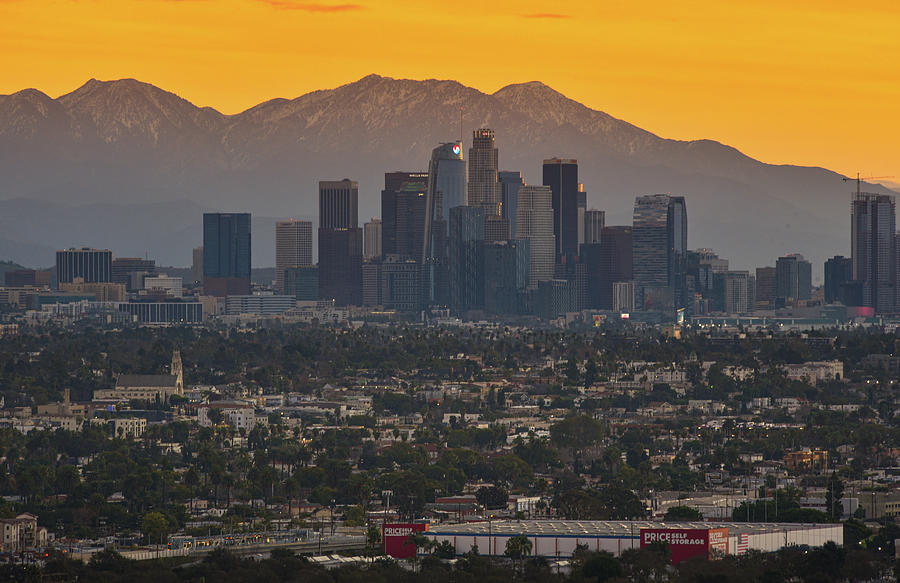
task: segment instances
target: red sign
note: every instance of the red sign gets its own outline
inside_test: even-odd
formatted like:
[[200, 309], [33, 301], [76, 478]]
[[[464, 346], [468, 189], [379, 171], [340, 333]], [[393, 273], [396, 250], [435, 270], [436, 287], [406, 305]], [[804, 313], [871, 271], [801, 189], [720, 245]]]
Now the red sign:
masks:
[[399, 559], [415, 557], [416, 552], [416, 548], [414, 544], [408, 540], [411, 533], [427, 531], [428, 523], [420, 523], [392, 524], [384, 523], [382, 529], [382, 536], [384, 552], [391, 557]]
[[724, 554], [728, 553], [728, 528], [718, 528], [714, 529], [641, 529], [641, 548], [657, 543], [666, 544], [670, 550], [672, 565], [697, 556], [708, 558], [713, 550]]

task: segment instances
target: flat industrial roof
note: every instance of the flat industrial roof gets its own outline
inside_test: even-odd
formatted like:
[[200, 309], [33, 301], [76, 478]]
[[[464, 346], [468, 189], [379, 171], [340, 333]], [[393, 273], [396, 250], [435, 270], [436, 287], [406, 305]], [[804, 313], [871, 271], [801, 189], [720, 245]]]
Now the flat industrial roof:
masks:
[[833, 524], [791, 523], [704, 522], [610, 521], [527, 520], [526, 520], [500, 520], [451, 524], [431, 525], [423, 534], [439, 535], [486, 536], [490, 534], [497, 536], [525, 534], [529, 536], [600, 537], [639, 537], [640, 530], [645, 528], [698, 529], [729, 528], [729, 535], [748, 533], [757, 534], [839, 527]]

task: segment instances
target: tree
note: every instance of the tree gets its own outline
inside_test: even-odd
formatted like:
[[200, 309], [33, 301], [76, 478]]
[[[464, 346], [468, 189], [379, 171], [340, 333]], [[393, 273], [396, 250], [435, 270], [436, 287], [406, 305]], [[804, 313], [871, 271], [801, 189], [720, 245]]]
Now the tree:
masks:
[[623, 576], [624, 572], [620, 561], [611, 554], [607, 552], [595, 552], [588, 555], [584, 562], [582, 569], [582, 573], [585, 578], [593, 578], [599, 583], [603, 583], [608, 580], [617, 578]]
[[365, 510], [359, 505], [347, 508], [344, 512], [344, 523], [348, 526], [362, 526], [365, 522], [366, 515], [365, 514]]
[[603, 425], [595, 419], [582, 415], [580, 416], [570, 416], [551, 427], [551, 440], [560, 447], [581, 448], [598, 443], [603, 438]]
[[195, 487], [199, 484], [200, 476], [196, 470], [192, 465], [184, 475], [184, 484], [189, 487], [190, 495], [190, 509], [193, 513], [193, 503], [195, 495]]
[[168, 532], [168, 521], [164, 514], [156, 511], [152, 511], [145, 514], [142, 519], [141, 528], [142, 532], [148, 537], [148, 544], [156, 542], [161, 543], [163, 538]]
[[209, 408], [207, 411], [207, 417], [214, 426], [218, 425], [224, 421], [224, 413], [220, 409], [214, 408]]
[[414, 569], [417, 570], [418, 562], [418, 555], [420, 549], [426, 553], [430, 550], [434, 542], [428, 537], [420, 531], [414, 531], [407, 537], [407, 541], [405, 541], [404, 546], [408, 545], [412, 545], [415, 550], [413, 555]]
[[578, 382], [579, 376], [579, 370], [577, 365], [574, 359], [570, 357], [566, 364], [565, 371], [566, 376], [568, 380], [572, 385]]
[[366, 539], [367, 549], [374, 555], [379, 554], [378, 550], [381, 544], [381, 532], [376, 525], [370, 525], [366, 532]]
[[680, 506], [674, 506], [667, 509], [665, 516], [665, 521], [698, 521], [703, 519], [702, 513], [696, 509], [692, 507], [682, 505]]
[[476, 498], [479, 503], [487, 509], [500, 509], [506, 507], [508, 500], [508, 493], [505, 489], [495, 486], [482, 486], [476, 493]]
[[588, 359], [585, 365], [584, 382], [585, 388], [589, 388], [593, 385], [597, 378], [598, 372], [598, 368], [596, 364], [592, 358], [588, 358]]
[[844, 489], [843, 481], [833, 471], [826, 484], [826, 498], [825, 503], [826, 509], [825, 511], [828, 515], [831, 522], [835, 522], [839, 521], [843, 514], [843, 507], [842, 500]]
[[504, 555], [520, 562], [520, 568], [526, 556], [530, 555], [533, 545], [531, 541], [524, 535], [520, 534], [512, 537], [507, 540]]

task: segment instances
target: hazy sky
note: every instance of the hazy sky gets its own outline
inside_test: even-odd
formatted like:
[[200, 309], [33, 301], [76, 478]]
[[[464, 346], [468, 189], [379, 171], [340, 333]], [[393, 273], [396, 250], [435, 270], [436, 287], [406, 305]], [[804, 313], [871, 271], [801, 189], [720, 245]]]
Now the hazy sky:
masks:
[[900, 175], [900, 1], [853, 2], [826, 0], [680, 1], [635, 1], [429, 0], [0, 0], [0, 94], [34, 86], [55, 97], [74, 89], [89, 79], [137, 78], [175, 92], [193, 102], [232, 114], [271, 97], [289, 97], [350, 82], [370, 73], [409, 78], [452, 78], [490, 93], [509, 83], [539, 80], [577, 100], [668, 138], [713, 138], [768, 162], [820, 165], [849, 174], [858, 170], [869, 175]]

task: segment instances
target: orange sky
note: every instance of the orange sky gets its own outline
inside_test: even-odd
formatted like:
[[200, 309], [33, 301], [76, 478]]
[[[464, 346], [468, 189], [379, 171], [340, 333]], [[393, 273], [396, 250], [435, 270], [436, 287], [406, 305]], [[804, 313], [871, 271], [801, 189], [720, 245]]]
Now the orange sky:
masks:
[[34, 86], [54, 96], [73, 90], [89, 78], [108, 79], [134, 77], [171, 90], [195, 103], [234, 113], [271, 97], [294, 97], [311, 90], [336, 86], [372, 73], [409, 78], [453, 78], [489, 93], [512, 82], [540, 80], [573, 98], [668, 138], [715, 138], [767, 162], [821, 165], [846, 173], [858, 171], [871, 175], [900, 175], [900, 3], [894, 1], [764, 0], [720, 2], [644, 0], [551, 2], [528, 0], [397, 0], [0, 0], [0, 94]]

